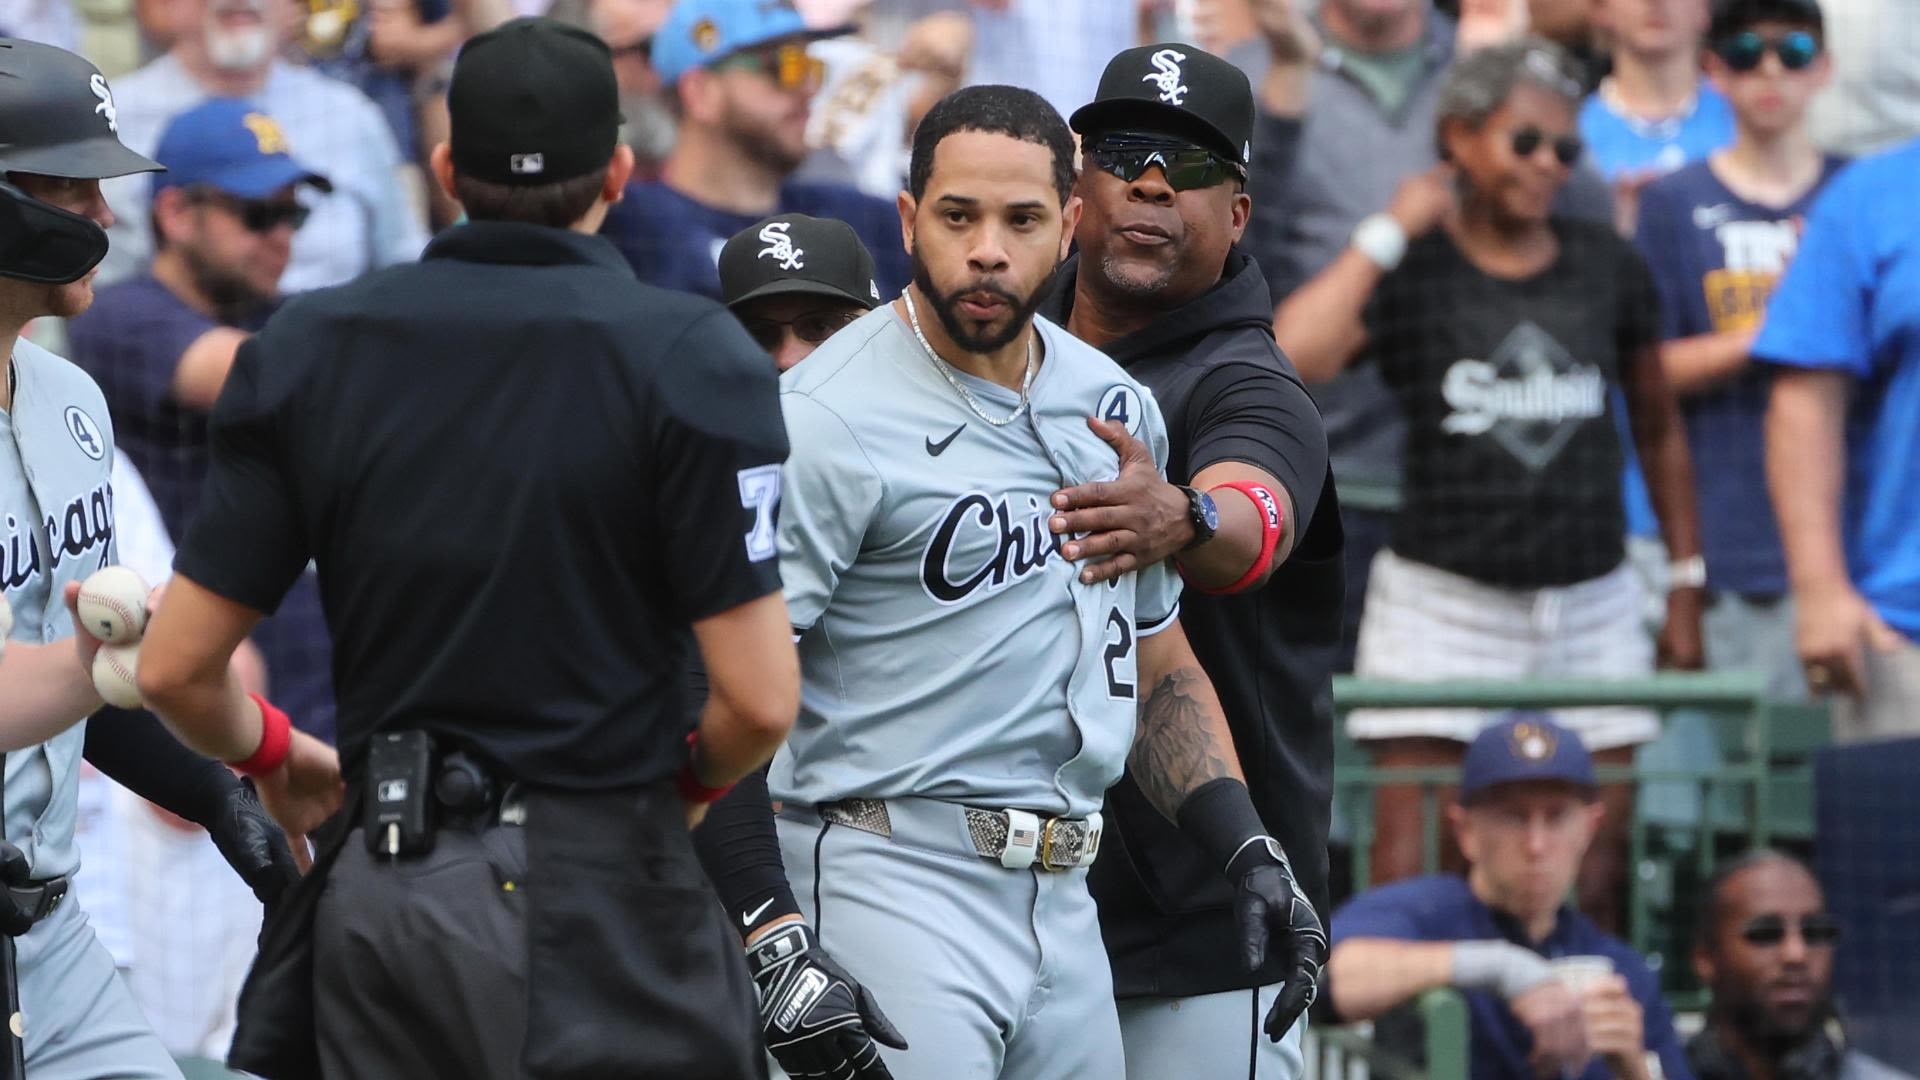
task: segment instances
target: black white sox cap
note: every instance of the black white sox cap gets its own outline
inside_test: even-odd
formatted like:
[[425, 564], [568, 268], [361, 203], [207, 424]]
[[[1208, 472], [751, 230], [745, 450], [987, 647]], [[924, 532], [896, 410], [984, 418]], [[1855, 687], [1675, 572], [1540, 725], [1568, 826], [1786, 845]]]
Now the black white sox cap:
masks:
[[1235, 65], [1196, 46], [1182, 43], [1161, 43], [1125, 50], [1111, 60], [1101, 76], [1095, 100], [1072, 114], [1070, 126], [1087, 140], [1115, 130], [1163, 132], [1188, 139], [1244, 167], [1250, 164], [1255, 111], [1252, 89], [1247, 76]]
[[803, 294], [845, 300], [870, 310], [882, 302], [875, 281], [875, 262], [852, 228], [843, 221], [791, 213], [773, 215], [745, 228], [724, 244], [718, 262], [723, 302], [731, 307], [768, 296]]

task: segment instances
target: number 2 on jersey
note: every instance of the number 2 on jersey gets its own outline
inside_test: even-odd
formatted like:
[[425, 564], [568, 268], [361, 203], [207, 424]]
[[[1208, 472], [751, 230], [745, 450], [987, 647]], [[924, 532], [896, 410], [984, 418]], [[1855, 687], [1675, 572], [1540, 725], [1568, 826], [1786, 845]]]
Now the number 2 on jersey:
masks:
[[1122, 674], [1118, 666], [1124, 662], [1131, 668], [1134, 645], [1134, 635], [1131, 621], [1115, 606], [1110, 609], [1106, 624], [1106, 644], [1104, 655], [1109, 696], [1116, 699], [1135, 700], [1136, 685]]

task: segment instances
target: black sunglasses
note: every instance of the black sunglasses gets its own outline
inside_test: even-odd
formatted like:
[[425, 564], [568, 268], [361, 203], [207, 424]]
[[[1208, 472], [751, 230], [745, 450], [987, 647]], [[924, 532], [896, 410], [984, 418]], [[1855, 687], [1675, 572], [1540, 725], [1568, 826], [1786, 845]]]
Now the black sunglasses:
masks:
[[244, 199], [209, 189], [196, 193], [197, 201], [219, 205], [238, 216], [244, 228], [256, 234], [268, 234], [283, 225], [289, 225], [297, 232], [311, 216], [311, 209], [296, 201]]
[[1234, 178], [1244, 183], [1247, 174], [1240, 166], [1204, 149], [1192, 147], [1122, 146], [1102, 145], [1085, 152], [1087, 163], [1130, 184], [1152, 167], [1160, 167], [1169, 186], [1176, 192], [1213, 187]]
[[786, 329], [791, 328], [797, 338], [808, 344], [820, 344], [862, 316], [862, 311], [828, 311], [824, 312], [810, 312], [788, 321], [759, 318], [746, 319], [742, 321], [749, 334], [762, 348], [770, 352], [779, 347]]
[[[1530, 158], [1548, 141], [1547, 136], [1538, 127], [1528, 126], [1515, 130], [1511, 136], [1511, 146], [1514, 153], [1521, 158]], [[1551, 145], [1554, 156], [1561, 165], [1570, 167], [1579, 160], [1584, 150], [1584, 142], [1580, 136], [1573, 134], [1565, 134], [1552, 138]]]
[[[1766, 947], [1778, 946], [1786, 939], [1788, 922], [1781, 916], [1763, 915], [1750, 920], [1741, 930], [1741, 937], [1750, 944]], [[1839, 937], [1840, 927], [1831, 915], [1813, 914], [1799, 920], [1799, 933], [1808, 947], [1824, 947], [1833, 945]]]
[[1742, 31], [1714, 43], [1712, 51], [1735, 72], [1750, 72], [1759, 66], [1768, 50], [1776, 54], [1785, 70], [1796, 71], [1804, 69], [1813, 63], [1821, 51], [1820, 42], [1807, 31], [1793, 31], [1774, 37], [1765, 37], [1754, 31]]

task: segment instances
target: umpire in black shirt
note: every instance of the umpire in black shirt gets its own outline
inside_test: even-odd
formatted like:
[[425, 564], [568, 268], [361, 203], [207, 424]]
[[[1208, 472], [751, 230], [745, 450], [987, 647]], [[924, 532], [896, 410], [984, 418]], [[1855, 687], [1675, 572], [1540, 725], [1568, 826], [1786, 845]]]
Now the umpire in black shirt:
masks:
[[[269, 1077], [762, 1077], [754, 996], [739, 946], [694, 857], [686, 830], [707, 801], [772, 755], [798, 709], [798, 668], [779, 586], [773, 538], [786, 438], [766, 358], [720, 305], [643, 286], [596, 229], [631, 174], [608, 49], [587, 33], [538, 19], [513, 21], [466, 44], [450, 85], [451, 142], [433, 151], [433, 173], [471, 218], [433, 241], [421, 261], [292, 300], [241, 351], [211, 419], [213, 471], [142, 651], [142, 692], [192, 746], [258, 774], [263, 801], [290, 832], [321, 829], [315, 867], [271, 921], [244, 995], [232, 1064]], [[312, 560], [336, 648], [340, 756], [286, 731], [285, 718], [224, 676], [226, 656]], [[682, 674], [696, 643], [711, 678], [710, 699], [690, 737]]]
[[[1116, 557], [1086, 566], [1094, 579], [1173, 556], [1187, 582], [1181, 613], [1197, 654], [1219, 692], [1254, 801], [1293, 865], [1300, 885], [1324, 920], [1332, 763], [1330, 667], [1340, 639], [1342, 534], [1322, 421], [1303, 384], [1274, 341], [1268, 288], [1256, 263], [1236, 248], [1252, 208], [1244, 191], [1254, 120], [1252, 89], [1239, 69], [1188, 44], [1161, 44], [1119, 53], [1102, 76], [1097, 100], [1071, 117], [1083, 140], [1077, 255], [1064, 266], [1047, 315], [1111, 357], [1153, 390], [1167, 420], [1171, 451], [1163, 481], [1143, 447], [1115, 428], [1108, 433], [1122, 453], [1121, 477], [1056, 495], [1055, 532], [1093, 534], [1066, 540], [1067, 558]], [[1253, 971], [1219, 963], [1237, 941], [1233, 890], [1200, 849], [1154, 810], [1129, 776], [1107, 795], [1105, 844], [1090, 876], [1113, 966], [1130, 1080], [1300, 1075], [1298, 1012], [1305, 1006], [1296, 971], [1303, 958], [1316, 974], [1325, 948], [1302, 958], [1321, 922], [1301, 914], [1292, 950], [1272, 949], [1267, 966]]]

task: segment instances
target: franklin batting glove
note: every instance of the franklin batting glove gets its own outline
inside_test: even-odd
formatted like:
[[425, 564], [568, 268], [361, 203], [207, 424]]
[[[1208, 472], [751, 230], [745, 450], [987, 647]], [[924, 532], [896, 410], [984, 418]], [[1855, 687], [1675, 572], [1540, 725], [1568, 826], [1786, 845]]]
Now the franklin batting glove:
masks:
[[759, 991], [765, 1042], [774, 1057], [795, 1080], [891, 1080], [891, 1074], [881, 1059], [876, 1042], [897, 1050], [908, 1049], [904, 1038], [880, 1010], [872, 995], [822, 950], [814, 930], [803, 922], [784, 925], [747, 948], [748, 966]]
[[271, 908], [289, 886], [298, 880], [300, 875], [284, 832], [265, 810], [250, 780], [242, 780], [225, 793], [213, 820], [198, 822], [209, 834], [217, 849], [265, 907]]
[[1236, 882], [1235, 914], [1241, 933], [1243, 961], [1250, 972], [1266, 963], [1272, 936], [1278, 934], [1287, 960], [1282, 988], [1263, 1025], [1270, 1039], [1279, 1042], [1314, 1001], [1328, 949], [1327, 935], [1312, 905], [1298, 885], [1286, 854], [1275, 839], [1263, 836], [1247, 842], [1229, 865], [1227, 877]]

